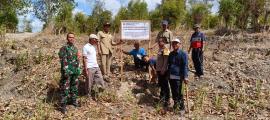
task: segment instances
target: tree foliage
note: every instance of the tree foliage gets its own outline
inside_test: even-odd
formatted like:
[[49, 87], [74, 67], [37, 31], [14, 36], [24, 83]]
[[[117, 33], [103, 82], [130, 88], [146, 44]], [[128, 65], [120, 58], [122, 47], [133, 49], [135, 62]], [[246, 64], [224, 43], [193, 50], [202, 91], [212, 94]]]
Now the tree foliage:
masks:
[[75, 7], [73, 3], [66, 1], [62, 1], [61, 4], [61, 6], [58, 13], [57, 14], [55, 18], [55, 28], [58, 32], [56, 33], [67, 33], [65, 32], [73, 31], [75, 27], [74, 26], [73, 24], [72, 11], [74, 8]]
[[127, 13], [128, 15], [128, 19], [132, 19], [141, 20], [148, 19], [149, 13], [148, 15], [147, 3], [145, 1], [141, 0], [132, 0], [134, 1], [130, 1], [128, 4], [127, 11], [128, 9]]
[[185, 17], [186, 12], [185, 7], [186, 9], [185, 0], [164, 0], [161, 5], [160, 8], [161, 16], [159, 16], [164, 18], [162, 19], [168, 20], [171, 24], [170, 26], [173, 28], [179, 27], [181, 23], [185, 22], [183, 21]]
[[30, 4], [30, 0], [1, 0], [0, 3], [0, 28], [6, 32], [15, 32], [17, 28], [18, 22], [19, 22], [17, 16], [19, 14], [23, 14], [27, 12], [26, 8], [25, 10], [24, 8], [28, 7]]
[[50, 22], [53, 22], [53, 18], [56, 16], [59, 11], [60, 10], [62, 9], [66, 2], [71, 3], [75, 3], [74, 0], [36, 0], [32, 2], [33, 6], [33, 10], [35, 14], [36, 17], [40, 20], [44, 22], [45, 22], [44, 28], [48, 26], [49, 24], [53, 24]]
[[76, 14], [74, 18], [74, 21], [78, 32], [81, 33], [86, 33], [87, 27], [87, 23], [86, 25], [87, 20], [87, 16], [81, 12], [80, 12]]
[[150, 30], [157, 30], [161, 28], [161, 22], [163, 18], [161, 17], [161, 13], [160, 9], [155, 9], [155, 10], [150, 12], [149, 16], [151, 21], [151, 27], [152, 29]]
[[220, 0], [219, 4], [220, 4], [219, 12], [220, 18], [221, 16], [224, 20], [226, 28], [228, 28], [229, 25], [233, 25], [232, 24], [235, 14], [237, 8], [235, 6], [235, 2], [236, 4], [235, 0]]
[[87, 20], [88, 27], [87, 30], [88, 33], [95, 33], [99, 31], [100, 30], [102, 30], [103, 24], [103, 23], [108, 22], [112, 22], [112, 13], [109, 11], [104, 9], [104, 3], [102, 2], [98, 2], [98, 0], [95, 4], [94, 8], [92, 12], [92, 15], [89, 16]]
[[114, 22], [114, 28], [116, 32], [119, 32], [120, 26], [120, 22], [121, 20], [125, 20], [129, 19], [128, 13], [128, 9], [124, 7], [121, 7], [119, 11], [115, 17]]
[[31, 22], [29, 19], [28, 21], [26, 17], [24, 17], [23, 22], [24, 26], [23, 24], [23, 31], [26, 32], [32, 32], [32, 29]]

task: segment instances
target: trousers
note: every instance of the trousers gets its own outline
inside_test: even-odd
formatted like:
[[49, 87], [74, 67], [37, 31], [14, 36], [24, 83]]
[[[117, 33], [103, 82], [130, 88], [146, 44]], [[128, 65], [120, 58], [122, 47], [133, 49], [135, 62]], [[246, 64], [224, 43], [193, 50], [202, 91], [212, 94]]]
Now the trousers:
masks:
[[100, 68], [96, 67], [97, 68], [88, 68], [88, 76], [86, 80], [86, 93], [89, 94], [90, 94], [90, 93], [92, 89], [92, 87], [94, 83], [98, 85], [100, 87], [104, 88], [105, 84], [104, 80], [103, 79], [102, 72], [101, 74]]
[[110, 54], [102, 54], [101, 59], [102, 65], [101, 63], [103, 75], [107, 75], [110, 74], [110, 69], [112, 58], [112, 53], [108, 53]]
[[76, 101], [78, 93], [78, 75], [69, 75], [65, 76], [63, 75], [61, 76], [60, 85], [60, 93], [61, 99], [60, 103], [62, 104], [66, 104], [69, 98], [70, 100], [70, 97], [72, 101]]
[[203, 68], [203, 53], [201, 48], [193, 48], [192, 51], [192, 59], [196, 73], [194, 73], [198, 76], [204, 75]]

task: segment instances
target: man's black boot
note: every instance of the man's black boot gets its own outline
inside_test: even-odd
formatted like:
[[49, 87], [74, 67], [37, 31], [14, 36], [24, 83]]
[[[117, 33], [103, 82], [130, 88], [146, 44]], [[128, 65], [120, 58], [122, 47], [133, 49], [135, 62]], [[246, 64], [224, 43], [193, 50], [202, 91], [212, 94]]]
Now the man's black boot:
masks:
[[67, 111], [66, 106], [64, 103], [63, 106], [62, 104], [60, 110], [62, 114], [66, 114]]
[[72, 104], [74, 107], [79, 107], [79, 105], [77, 101], [73, 101]]

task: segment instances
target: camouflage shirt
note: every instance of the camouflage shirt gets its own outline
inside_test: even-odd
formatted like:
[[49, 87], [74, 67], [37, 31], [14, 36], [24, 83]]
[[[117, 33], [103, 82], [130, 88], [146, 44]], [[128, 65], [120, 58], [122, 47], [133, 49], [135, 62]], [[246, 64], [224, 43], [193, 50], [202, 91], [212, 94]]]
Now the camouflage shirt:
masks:
[[78, 49], [73, 45], [72, 45], [66, 44], [68, 45], [63, 46], [60, 50], [58, 54], [60, 59], [61, 67], [61, 73], [66, 76], [71, 75], [79, 75], [81, 71], [79, 65], [78, 53]]

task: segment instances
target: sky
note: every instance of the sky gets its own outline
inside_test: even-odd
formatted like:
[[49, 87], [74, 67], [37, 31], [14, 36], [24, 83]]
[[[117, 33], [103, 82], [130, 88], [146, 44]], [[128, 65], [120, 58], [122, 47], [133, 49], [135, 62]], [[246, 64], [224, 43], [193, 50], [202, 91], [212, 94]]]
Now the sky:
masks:
[[[28, 14], [23, 16], [19, 16], [19, 26], [18, 24], [19, 31], [22, 31], [23, 27], [23, 20], [25, 16], [26, 18], [26, 19], [31, 21], [31, 24], [33, 32], [40, 32], [42, 29], [44, 22], [42, 22], [34, 16], [34, 13], [28, 13]], [[96, 0], [76, 0], [74, 1], [78, 4], [77, 5], [73, 11], [73, 14], [75, 14], [79, 12], [81, 12], [87, 15], [90, 15], [94, 6]], [[115, 16], [120, 8], [122, 6], [126, 7], [131, 0], [97, 0], [105, 3], [104, 5], [105, 9], [110, 11], [114, 14], [112, 15]], [[155, 9], [157, 5], [161, 3], [161, 0], [145, 0], [148, 6], [148, 10], [150, 11]], [[214, 0], [213, 2], [213, 6], [211, 11], [214, 13], [217, 13], [219, 5], [217, 0]], [[30, 10], [33, 8], [29, 8]]]

